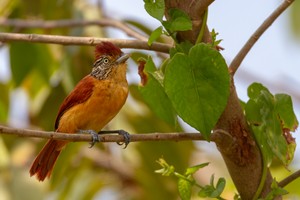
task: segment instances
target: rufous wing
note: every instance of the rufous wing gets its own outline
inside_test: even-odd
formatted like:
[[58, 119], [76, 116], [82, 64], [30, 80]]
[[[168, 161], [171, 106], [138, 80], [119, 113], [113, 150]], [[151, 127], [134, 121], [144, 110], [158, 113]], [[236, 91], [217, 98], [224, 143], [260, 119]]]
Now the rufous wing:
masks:
[[55, 129], [56, 131], [59, 125], [60, 119], [64, 113], [74, 106], [78, 104], [79, 104], [83, 103], [89, 99], [92, 94], [94, 86], [94, 81], [95, 81], [93, 77], [89, 75], [88, 75], [82, 79], [76, 86], [73, 90], [65, 99], [61, 105], [56, 118], [55, 125]]

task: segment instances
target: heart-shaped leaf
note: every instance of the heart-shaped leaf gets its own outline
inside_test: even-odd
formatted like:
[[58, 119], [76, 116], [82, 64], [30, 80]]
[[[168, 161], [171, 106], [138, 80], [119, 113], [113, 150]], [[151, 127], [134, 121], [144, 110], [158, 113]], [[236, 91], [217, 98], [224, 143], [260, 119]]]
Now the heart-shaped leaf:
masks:
[[229, 94], [229, 87], [230, 83], [228, 69], [225, 61], [220, 53], [209, 46], [205, 44], [198, 44], [191, 48], [188, 55], [180, 53], [175, 54], [170, 61], [166, 69], [164, 82], [165, 90], [179, 116], [190, 125], [198, 130], [208, 139], [211, 131], [217, 122], [220, 116], [225, 108]]

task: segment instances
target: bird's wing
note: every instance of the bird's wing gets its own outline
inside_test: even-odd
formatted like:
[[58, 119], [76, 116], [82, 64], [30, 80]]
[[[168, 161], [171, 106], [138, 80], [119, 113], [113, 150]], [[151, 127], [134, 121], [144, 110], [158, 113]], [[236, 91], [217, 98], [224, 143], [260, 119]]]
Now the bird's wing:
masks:
[[89, 98], [92, 94], [94, 86], [94, 79], [92, 76], [88, 75], [89, 76], [84, 77], [76, 86], [73, 90], [65, 99], [61, 105], [56, 118], [55, 125], [55, 131], [58, 128], [60, 119], [64, 113], [68, 111], [69, 109], [78, 104], [80, 104], [88, 100]]

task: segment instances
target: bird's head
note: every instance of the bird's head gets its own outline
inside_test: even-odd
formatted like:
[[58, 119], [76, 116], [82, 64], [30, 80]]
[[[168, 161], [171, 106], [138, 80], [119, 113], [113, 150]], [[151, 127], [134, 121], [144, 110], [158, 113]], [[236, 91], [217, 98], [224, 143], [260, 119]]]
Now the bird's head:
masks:
[[124, 66], [126, 69], [126, 62], [129, 57], [129, 54], [126, 54], [122, 52], [119, 48], [110, 42], [102, 42], [96, 46], [95, 51], [95, 60], [91, 74], [91, 75], [100, 80], [106, 79], [110, 77], [111, 75], [115, 73], [120, 66]]

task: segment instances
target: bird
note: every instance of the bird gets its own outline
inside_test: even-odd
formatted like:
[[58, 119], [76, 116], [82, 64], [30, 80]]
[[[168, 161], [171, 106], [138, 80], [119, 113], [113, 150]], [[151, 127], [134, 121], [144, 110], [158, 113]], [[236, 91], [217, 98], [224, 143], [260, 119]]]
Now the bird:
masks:
[[[81, 79], [75, 87], [66, 98], [65, 98], [60, 107], [55, 122], [55, 131], [65, 133], [90, 133], [92, 137], [91, 147], [95, 142], [99, 142], [98, 131], [99, 131], [105, 134], [110, 133], [117, 133], [124, 136], [125, 149], [130, 140], [130, 134], [123, 130], [105, 131], [100, 131], [104, 126], [116, 116], [125, 103], [128, 95], [128, 83], [126, 77], [127, 60], [131, 56], [122, 52], [121, 49], [110, 42], [101, 42], [95, 46], [95, 60], [90, 74]], [[45, 145], [35, 159], [32, 164], [29, 172], [31, 177], [35, 175], [39, 181], [44, 181], [46, 177], [50, 178], [53, 169], [56, 161], [62, 150], [68, 143], [68, 141], [50, 139]]]

